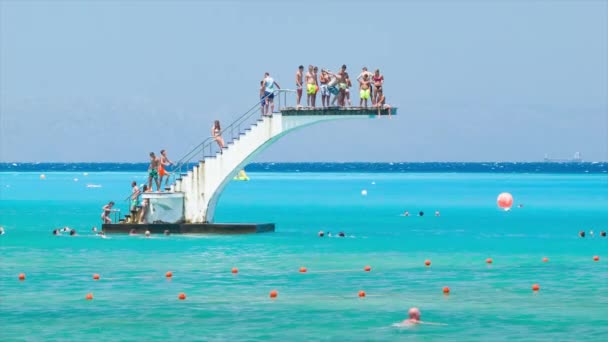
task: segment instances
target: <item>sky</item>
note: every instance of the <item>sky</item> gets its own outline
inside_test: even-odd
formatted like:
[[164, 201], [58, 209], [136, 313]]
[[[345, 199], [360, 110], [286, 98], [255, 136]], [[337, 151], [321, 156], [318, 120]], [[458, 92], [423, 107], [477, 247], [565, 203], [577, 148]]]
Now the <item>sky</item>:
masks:
[[213, 120], [218, 119], [226, 126], [258, 101], [259, 83], [264, 72], [268, 70], [282, 87], [293, 89], [296, 66], [311, 64], [334, 70], [346, 63], [352, 76], [364, 66], [383, 71], [387, 101], [400, 110], [393, 119], [330, 121], [290, 133], [255, 158], [259, 162], [331, 161], [412, 162], [447, 161], [541, 161], [546, 154], [556, 158], [570, 158], [578, 151], [586, 161], [608, 161], [608, 1], [216, 1], [0, 1], [0, 162], [139, 162], [148, 160], [148, 152], [166, 149], [175, 160], [208, 137]]

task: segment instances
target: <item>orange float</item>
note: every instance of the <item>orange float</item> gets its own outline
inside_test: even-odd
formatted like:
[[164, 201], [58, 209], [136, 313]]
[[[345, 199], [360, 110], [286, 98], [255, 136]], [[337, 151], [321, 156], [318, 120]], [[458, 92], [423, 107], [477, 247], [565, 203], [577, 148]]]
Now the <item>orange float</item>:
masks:
[[271, 290], [269, 295], [271, 299], [272, 298], [276, 298], [278, 296], [278, 292], [275, 290]]
[[93, 297], [92, 293], [88, 293], [85, 297], [86, 300], [92, 300], [93, 298]]
[[364, 271], [368, 272], [371, 271], [371, 267], [369, 266], [365, 266], [364, 269]]
[[450, 293], [450, 288], [446, 286], [446, 287], [443, 288], [443, 293], [447, 295], [448, 294]]
[[431, 265], [431, 261], [427, 259], [428, 260], [424, 260], [426, 261], [424, 262], [426, 266], [430, 266]]
[[25, 280], [25, 274], [23, 273], [21, 273], [18, 275], [18, 279], [22, 281]]
[[533, 284], [532, 286], [532, 290], [535, 291], [539, 291], [540, 287], [538, 284]]
[[173, 274], [172, 273], [171, 271], [167, 271], [165, 276], [167, 277], [165, 278], [171, 278]]
[[494, 263], [493, 262], [492, 258], [487, 258], [486, 261], [486, 263], [490, 264]]
[[358, 292], [358, 296], [361, 297], [361, 298], [366, 296], [366, 295], [365, 291], [361, 290]]
[[180, 300], [185, 300], [186, 298], [186, 297], [185, 293], [179, 293], [178, 298]]
[[598, 262], [600, 258], [599, 257], [599, 256], [595, 256], [594, 255], [593, 260], [597, 262], [597, 260]]
[[301, 273], [305, 273], [307, 272], [307, 268], [305, 267], [301, 267], [299, 271]]
[[238, 273], [238, 269], [235, 267], [233, 267], [231, 271], [233, 274], [237, 274]]
[[545, 257], [541, 260], [544, 262], [548, 262], [550, 260], [546, 257]]
[[99, 280], [100, 278], [99, 274], [94, 274], [93, 277], [94, 280]]

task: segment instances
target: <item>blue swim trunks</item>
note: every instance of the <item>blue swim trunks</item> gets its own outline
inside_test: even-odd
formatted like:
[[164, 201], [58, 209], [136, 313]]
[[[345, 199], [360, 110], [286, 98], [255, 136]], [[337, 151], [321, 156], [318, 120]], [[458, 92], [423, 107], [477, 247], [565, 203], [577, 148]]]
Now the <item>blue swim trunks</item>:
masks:
[[274, 98], [274, 93], [269, 92], [265, 92], [265, 95], [268, 100], [272, 101]]

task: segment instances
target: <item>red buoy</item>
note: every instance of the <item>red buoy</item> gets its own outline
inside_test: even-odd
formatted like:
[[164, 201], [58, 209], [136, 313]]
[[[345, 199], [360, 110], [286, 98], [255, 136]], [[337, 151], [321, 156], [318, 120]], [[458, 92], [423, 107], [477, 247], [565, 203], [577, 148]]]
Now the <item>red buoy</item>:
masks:
[[361, 298], [366, 296], [366, 295], [365, 291], [361, 290], [358, 292], [358, 296], [361, 297]]
[[492, 258], [487, 258], [486, 261], [486, 263], [490, 264], [494, 263], [493, 262]]
[[85, 297], [86, 300], [92, 300], [93, 298], [93, 297], [92, 293], [88, 293]]
[[424, 260], [426, 261], [424, 262], [427, 267], [431, 265], [431, 261], [427, 259], [428, 260]]
[[278, 292], [275, 290], [271, 290], [269, 295], [271, 299], [272, 298], [276, 298], [278, 296]]
[[365, 266], [364, 269], [364, 271], [368, 272], [371, 271], [371, 267], [369, 266]]
[[179, 293], [178, 298], [180, 300], [185, 300], [186, 298], [186, 297], [185, 293]]
[[231, 271], [233, 274], [237, 274], [238, 273], [238, 269], [235, 267], [233, 267]]
[[539, 291], [540, 287], [538, 284], [533, 284], [532, 286], [532, 290], [535, 291]]
[[593, 260], [597, 262], [598, 260], [599, 262], [599, 256], [595, 256], [594, 255]]
[[93, 277], [94, 280], [99, 280], [100, 278], [99, 274], [94, 274]]
[[443, 293], [447, 295], [448, 294], [450, 293], [450, 288], [446, 286], [446, 287], [443, 288]]
[[305, 267], [301, 267], [299, 271], [301, 273], [305, 273], [307, 272], [307, 268]]
[[25, 279], [25, 275], [24, 273], [20, 273], [18, 276], [18, 278], [20, 281], [24, 281]]
[[166, 273], [166, 278], [171, 278], [172, 277], [172, 273], [173, 272], [169, 271], [167, 272]]

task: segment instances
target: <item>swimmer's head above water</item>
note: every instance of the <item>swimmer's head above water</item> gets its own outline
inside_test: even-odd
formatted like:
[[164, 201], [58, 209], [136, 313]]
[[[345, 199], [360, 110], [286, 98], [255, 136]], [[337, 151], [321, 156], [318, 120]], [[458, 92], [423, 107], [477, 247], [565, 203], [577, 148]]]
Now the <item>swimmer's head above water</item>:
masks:
[[323, 237], [325, 235], [323, 231], [319, 231], [318, 234], [319, 237]]
[[412, 323], [418, 323], [420, 322], [421, 314], [419, 309], [415, 307], [413, 307], [409, 309], [408, 314], [408, 318], [407, 322]]

